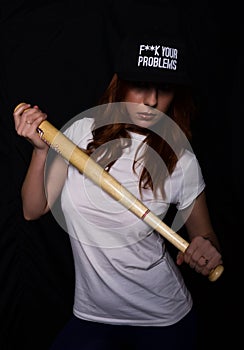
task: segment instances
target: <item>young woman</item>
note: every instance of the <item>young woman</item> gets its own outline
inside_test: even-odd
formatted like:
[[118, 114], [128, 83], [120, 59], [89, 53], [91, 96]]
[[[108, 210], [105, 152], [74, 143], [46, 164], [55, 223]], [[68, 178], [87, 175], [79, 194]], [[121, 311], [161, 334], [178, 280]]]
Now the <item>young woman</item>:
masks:
[[170, 204], [176, 205], [189, 236], [189, 246], [184, 254], [179, 252], [175, 264], [166, 247], [164, 238], [96, 185], [61, 157], [56, 157], [45, 176], [45, 166], [49, 148], [36, 132], [37, 127], [48, 116], [37, 107], [24, 103], [14, 112], [15, 127], [18, 134], [33, 143], [33, 155], [22, 188], [23, 214], [26, 220], [35, 220], [52, 208], [57, 198], [61, 192], [61, 204], [74, 255], [76, 278], [73, 317], [53, 344], [52, 350], [85, 350], [118, 349], [121, 342], [121, 349], [147, 349], [162, 343], [164, 349], [196, 349], [196, 323], [191, 295], [177, 266], [184, 262], [197, 272], [207, 276], [218, 265], [222, 263], [218, 240], [211, 224], [204, 191], [205, 185], [197, 159], [189, 146], [191, 135], [190, 124], [194, 109], [184, 65], [185, 51], [174, 40], [145, 38], [141, 41], [131, 37], [122, 47], [112, 80], [96, 108], [70, 125], [64, 132], [71, 140], [84, 150], [123, 185], [160, 217], [164, 217]]

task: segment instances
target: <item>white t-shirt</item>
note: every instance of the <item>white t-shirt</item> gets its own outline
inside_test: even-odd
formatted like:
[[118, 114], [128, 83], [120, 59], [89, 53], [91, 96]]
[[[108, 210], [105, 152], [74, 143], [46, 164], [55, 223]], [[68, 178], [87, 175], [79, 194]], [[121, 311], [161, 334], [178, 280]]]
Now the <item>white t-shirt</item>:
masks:
[[[188, 313], [192, 306], [191, 296], [185, 285], [178, 268], [165, 248], [164, 238], [144, 222], [71, 165], [68, 170], [68, 175], [61, 196], [61, 203], [71, 241], [74, 257], [76, 276], [74, 314], [78, 317], [86, 320], [114, 324], [151, 326], [165, 326], [173, 324], [181, 319]], [[151, 190], [143, 190], [143, 202], [150, 210], [161, 218], [165, 215], [170, 203], [175, 203], [178, 209], [183, 209], [189, 206], [202, 191], [205, 185], [198, 163], [194, 154], [186, 150], [179, 160], [173, 174], [167, 178], [165, 185], [165, 199], [159, 194], [155, 200]], [[122, 155], [111, 168], [109, 173], [140, 200], [138, 188], [138, 177], [133, 171], [132, 166], [136, 151], [145, 136], [131, 133], [132, 143], [130, 147], [125, 149]], [[79, 147], [84, 148], [91, 139], [92, 118], [84, 118], [77, 121], [64, 132]]]

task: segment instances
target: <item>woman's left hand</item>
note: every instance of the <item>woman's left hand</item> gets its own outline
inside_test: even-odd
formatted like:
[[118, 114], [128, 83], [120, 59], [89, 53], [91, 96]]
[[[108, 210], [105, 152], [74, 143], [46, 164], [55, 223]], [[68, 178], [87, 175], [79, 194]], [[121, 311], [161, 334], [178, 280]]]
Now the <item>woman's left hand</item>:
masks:
[[219, 265], [223, 265], [222, 257], [220, 253], [209, 240], [201, 236], [195, 236], [184, 253], [180, 252], [178, 253], [176, 262], [179, 266], [184, 262], [188, 264], [193, 269], [197, 272], [205, 276], [209, 275], [210, 272]]

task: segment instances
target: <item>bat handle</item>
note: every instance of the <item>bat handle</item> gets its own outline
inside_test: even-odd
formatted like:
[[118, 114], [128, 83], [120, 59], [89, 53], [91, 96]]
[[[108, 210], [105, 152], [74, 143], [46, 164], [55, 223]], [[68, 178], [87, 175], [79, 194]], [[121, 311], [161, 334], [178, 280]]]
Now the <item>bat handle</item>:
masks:
[[[208, 276], [209, 281], [213, 282], [217, 280], [222, 274], [224, 271], [224, 266], [220, 264], [221, 265], [217, 265], [214, 269], [213, 268], [210, 272]], [[189, 245], [189, 243], [182, 239], [181, 243], [180, 241], [178, 246], [179, 250], [183, 252], [183, 254]]]
[[[213, 282], [217, 280], [222, 274], [224, 271], [224, 266], [220, 264], [221, 265], [217, 265], [214, 269], [213, 268], [210, 272], [208, 276], [209, 281]], [[184, 253], [187, 248], [189, 245], [190, 244], [183, 239], [179, 242], [179, 244], [178, 249]]]

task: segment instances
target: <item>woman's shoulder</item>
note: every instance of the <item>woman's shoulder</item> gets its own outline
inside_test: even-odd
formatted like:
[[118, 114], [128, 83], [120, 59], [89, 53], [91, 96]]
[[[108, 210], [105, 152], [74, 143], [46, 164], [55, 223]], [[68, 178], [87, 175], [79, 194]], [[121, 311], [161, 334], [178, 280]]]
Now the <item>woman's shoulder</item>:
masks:
[[86, 140], [91, 137], [91, 131], [94, 120], [93, 118], [85, 117], [82, 118], [74, 119], [67, 123], [63, 130], [64, 134], [75, 142], [78, 143], [82, 142], [82, 140]]
[[63, 128], [63, 132], [65, 132], [68, 130], [76, 130], [80, 128], [89, 127], [89, 126], [91, 127], [94, 121], [94, 119], [89, 117], [76, 117], [67, 122]]
[[198, 164], [198, 160], [195, 154], [192, 149], [184, 149], [181, 153], [179, 157], [178, 158], [178, 165], [183, 166], [181, 165], [186, 165], [192, 162], [197, 162]]
[[176, 167], [173, 173], [173, 174], [178, 175], [180, 173], [184, 175], [183, 177], [186, 178], [198, 178], [196, 179], [202, 178], [202, 174], [201, 167], [199, 163], [198, 159], [193, 150], [189, 149], [185, 149], [182, 153], [177, 162]]

